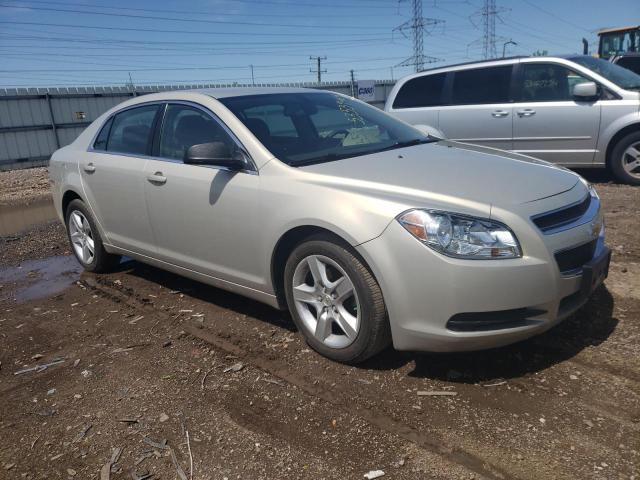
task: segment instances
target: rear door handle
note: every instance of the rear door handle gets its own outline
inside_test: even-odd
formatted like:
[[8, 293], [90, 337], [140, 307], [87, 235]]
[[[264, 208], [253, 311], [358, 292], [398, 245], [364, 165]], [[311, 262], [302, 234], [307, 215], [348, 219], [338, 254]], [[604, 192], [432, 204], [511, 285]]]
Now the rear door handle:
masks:
[[505, 117], [509, 115], [509, 112], [504, 110], [494, 110], [491, 115], [495, 118], [500, 118]]
[[151, 175], [147, 176], [147, 180], [152, 183], [157, 184], [162, 184], [166, 183], [167, 179], [162, 173], [158, 171]]
[[93, 163], [89, 163], [84, 166], [84, 168], [85, 172], [90, 173], [91, 173], [95, 172], [96, 168]]
[[517, 113], [519, 117], [530, 117], [534, 115], [535, 115], [536, 111], [532, 109], [522, 109], [524, 110], [519, 110]]

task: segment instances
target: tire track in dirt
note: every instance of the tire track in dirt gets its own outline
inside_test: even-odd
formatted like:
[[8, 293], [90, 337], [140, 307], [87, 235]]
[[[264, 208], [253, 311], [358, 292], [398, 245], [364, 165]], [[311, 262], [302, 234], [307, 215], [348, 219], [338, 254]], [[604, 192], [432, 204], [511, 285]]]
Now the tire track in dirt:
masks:
[[[495, 480], [509, 479], [520, 480], [516, 476], [500, 467], [489, 462], [465, 450], [449, 445], [433, 431], [425, 434], [386, 415], [381, 414], [370, 408], [357, 405], [349, 407], [350, 403], [343, 400], [352, 397], [352, 392], [346, 392], [334, 385], [331, 390], [292, 372], [285, 364], [249, 351], [231, 341], [213, 333], [191, 326], [184, 326], [183, 329], [192, 336], [220, 350], [236, 356], [249, 363], [254, 367], [297, 387], [307, 394], [320, 399], [347, 413], [358, 417], [370, 424], [387, 433], [395, 435], [447, 460], [487, 478]], [[163, 320], [173, 319], [170, 315], [158, 309], [136, 296], [132, 289], [125, 289], [112, 284], [105, 279], [86, 276], [81, 283], [108, 300], [118, 303], [123, 303], [138, 310], [153, 311], [156, 316]]]

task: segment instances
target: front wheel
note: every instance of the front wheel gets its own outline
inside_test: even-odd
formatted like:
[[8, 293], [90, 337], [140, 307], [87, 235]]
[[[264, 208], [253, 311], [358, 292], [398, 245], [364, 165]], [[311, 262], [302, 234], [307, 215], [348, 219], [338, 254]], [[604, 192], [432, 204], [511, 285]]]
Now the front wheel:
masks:
[[331, 238], [322, 236], [310, 239], [301, 244], [292, 252], [285, 266], [285, 291], [290, 312], [296, 325], [312, 348], [328, 358], [345, 363], [356, 363], [361, 362], [381, 351], [390, 344], [390, 330], [381, 290], [371, 272], [347, 245], [343, 245]]
[[68, 206], [66, 212], [66, 224], [68, 236], [73, 251], [77, 259], [85, 270], [92, 272], [99, 273], [110, 271], [118, 265], [120, 261], [120, 256], [108, 253], [104, 248], [102, 239], [89, 210], [81, 200], [75, 198]]
[[611, 153], [610, 166], [617, 180], [621, 182], [633, 185], [640, 185], [640, 132], [634, 132], [624, 137], [616, 144]]

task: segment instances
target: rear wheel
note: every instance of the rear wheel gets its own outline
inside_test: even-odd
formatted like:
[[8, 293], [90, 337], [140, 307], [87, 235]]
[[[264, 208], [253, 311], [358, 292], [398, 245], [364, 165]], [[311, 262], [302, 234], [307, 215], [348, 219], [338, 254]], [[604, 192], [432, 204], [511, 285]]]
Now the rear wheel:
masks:
[[624, 137], [616, 144], [611, 153], [610, 166], [616, 178], [621, 182], [636, 185], [640, 185], [640, 132], [634, 132]]
[[97, 273], [110, 271], [118, 265], [121, 257], [117, 255], [109, 254], [104, 248], [102, 240], [91, 215], [85, 204], [81, 200], [75, 199], [68, 205], [65, 218], [68, 236], [74, 254], [85, 270]]
[[363, 361], [390, 345], [390, 330], [381, 290], [375, 279], [363, 263], [347, 245], [343, 245], [330, 237], [316, 237], [302, 243], [291, 254], [285, 267], [285, 291], [290, 312], [296, 325], [312, 348], [327, 357], [340, 362], [354, 363]]

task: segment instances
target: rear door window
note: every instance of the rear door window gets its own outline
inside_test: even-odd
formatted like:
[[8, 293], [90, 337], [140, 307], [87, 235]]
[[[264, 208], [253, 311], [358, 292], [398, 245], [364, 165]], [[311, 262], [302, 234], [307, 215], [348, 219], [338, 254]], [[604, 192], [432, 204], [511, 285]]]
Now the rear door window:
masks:
[[400, 89], [393, 103], [393, 108], [396, 109], [420, 107], [430, 107], [442, 105], [443, 90], [445, 82], [446, 73], [432, 74], [414, 78], [406, 82]]
[[129, 109], [115, 115], [111, 126], [109, 138], [105, 149], [110, 152], [143, 155], [147, 154], [152, 134], [152, 129], [156, 113], [158, 112], [159, 105], [149, 105]]
[[510, 90], [512, 65], [455, 71], [454, 76], [452, 90], [451, 104], [456, 105], [467, 105], [508, 103], [510, 99]]

